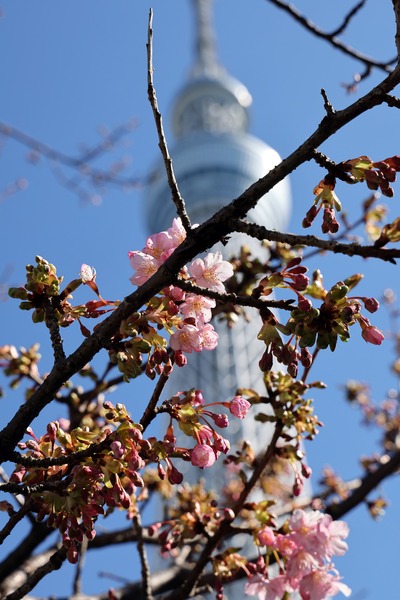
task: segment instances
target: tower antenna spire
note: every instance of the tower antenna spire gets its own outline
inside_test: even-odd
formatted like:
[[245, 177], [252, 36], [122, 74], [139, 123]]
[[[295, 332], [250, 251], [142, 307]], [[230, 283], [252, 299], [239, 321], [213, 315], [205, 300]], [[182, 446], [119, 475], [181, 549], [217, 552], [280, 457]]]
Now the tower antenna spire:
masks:
[[220, 65], [217, 54], [215, 33], [213, 23], [213, 8], [214, 0], [191, 0], [194, 8], [195, 26], [195, 59], [192, 71], [192, 77], [211, 76], [216, 75], [224, 71], [223, 67]]

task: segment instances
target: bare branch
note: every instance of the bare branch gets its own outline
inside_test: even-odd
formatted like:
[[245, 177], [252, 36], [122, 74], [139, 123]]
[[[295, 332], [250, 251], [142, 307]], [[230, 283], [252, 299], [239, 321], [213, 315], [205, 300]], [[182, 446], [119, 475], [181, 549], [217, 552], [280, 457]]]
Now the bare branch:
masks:
[[155, 417], [157, 412], [155, 410], [161, 394], [170, 376], [162, 373], [159, 378], [149, 402], [140, 421], [140, 425], [141, 424], [145, 430]]
[[375, 246], [362, 246], [356, 243], [352, 243], [348, 244], [340, 243], [335, 240], [323, 240], [312, 235], [300, 235], [285, 233], [269, 230], [262, 226], [242, 221], [238, 221], [235, 230], [239, 231], [261, 240], [268, 240], [276, 242], [286, 243], [292, 246], [304, 246], [320, 248], [322, 250], [342, 254], [349, 256], [360, 256], [364, 258], [376, 258], [396, 265], [395, 259], [400, 257], [400, 249], [389, 249], [379, 248]]
[[25, 583], [12, 593], [6, 596], [5, 600], [19, 600], [28, 594], [46, 575], [55, 570], [57, 570], [61, 567], [67, 556], [67, 549], [63, 546], [51, 555], [47, 563], [41, 566], [29, 577]]
[[142, 528], [140, 515], [138, 512], [133, 518], [133, 522], [134, 528], [136, 532], [137, 538], [137, 547], [140, 558], [141, 566], [141, 570], [143, 586], [143, 593], [144, 597], [143, 600], [153, 600], [153, 596], [150, 581], [150, 570], [143, 538], [143, 530]]
[[210, 289], [202, 288], [188, 281], [178, 278], [175, 284], [178, 287], [188, 292], [208, 297], [219, 301], [223, 303], [228, 303], [242, 306], [258, 308], [260, 310], [273, 308], [290, 311], [294, 308], [291, 305], [294, 300], [263, 300], [250, 296], [239, 296], [234, 293], [220, 293]]
[[185, 203], [180, 193], [173, 169], [172, 160], [169, 153], [167, 143], [163, 129], [162, 116], [159, 110], [153, 79], [153, 61], [152, 44], [153, 30], [152, 26], [153, 14], [151, 9], [149, 13], [147, 52], [148, 62], [147, 66], [148, 70], [148, 97], [153, 113], [158, 135], [159, 145], [164, 161], [168, 182], [171, 192], [173, 201], [176, 207], [179, 216], [186, 231], [189, 232], [191, 228], [190, 220], [186, 210]]
[[360, 10], [365, 4], [367, 0], [360, 0], [360, 2], [353, 7], [344, 18], [344, 19], [341, 25], [329, 34], [333, 37], [335, 37], [343, 33], [349, 24], [351, 20]]
[[[395, 63], [397, 59], [392, 59], [388, 61], [379, 61], [372, 58], [349, 46], [336, 37], [337, 32], [329, 33], [323, 31], [316, 25], [300, 13], [292, 4], [288, 4], [280, 0], [267, 0], [275, 6], [289, 14], [292, 18], [303, 26], [307, 30], [317, 37], [323, 39], [345, 54], [355, 59], [360, 61], [370, 68], [374, 67], [389, 73], [392, 69], [391, 65]], [[340, 25], [339, 32], [342, 27]]]
[[399, 62], [400, 60], [400, 1], [398, 0], [392, 0], [395, 14], [396, 30], [395, 36], [395, 40], [397, 51], [397, 58]]
[[386, 478], [398, 472], [400, 465], [400, 450], [397, 450], [388, 461], [384, 462], [373, 471], [364, 476], [361, 480], [359, 486], [356, 487], [347, 498], [337, 503], [333, 503], [327, 507], [326, 512], [331, 515], [334, 519], [338, 519], [360, 504], [367, 496], [372, 491]]
[[78, 157], [71, 157], [30, 136], [18, 129], [4, 122], [0, 122], [0, 134], [6, 137], [13, 139], [33, 151], [55, 162], [78, 171], [81, 173], [84, 166], [84, 175], [96, 185], [100, 182], [112, 184], [121, 187], [136, 187], [140, 179], [118, 176], [111, 172], [105, 171], [89, 166], [89, 162], [93, 160], [108, 150], [112, 144], [125, 135], [131, 130], [131, 125], [124, 124], [114, 129], [102, 142]]

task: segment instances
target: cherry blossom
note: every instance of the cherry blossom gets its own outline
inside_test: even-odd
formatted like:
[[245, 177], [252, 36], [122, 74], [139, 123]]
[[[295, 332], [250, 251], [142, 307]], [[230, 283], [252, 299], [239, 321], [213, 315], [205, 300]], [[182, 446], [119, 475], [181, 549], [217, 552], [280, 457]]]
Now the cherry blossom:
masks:
[[80, 276], [84, 284], [95, 279], [96, 275], [96, 270], [92, 267], [86, 264], [82, 264], [80, 271]]
[[191, 452], [191, 461], [193, 465], [202, 468], [206, 468], [211, 467], [214, 463], [216, 459], [215, 453], [211, 447], [205, 444], [197, 444]]
[[188, 324], [184, 324], [181, 328], [171, 335], [170, 342], [171, 348], [175, 351], [179, 350], [183, 352], [190, 353], [194, 351], [199, 353], [202, 349], [203, 345], [203, 340], [201, 335], [198, 329], [193, 325]]
[[159, 264], [157, 260], [152, 256], [148, 254], [138, 251], [129, 251], [128, 256], [132, 267], [136, 272], [130, 279], [131, 283], [135, 285], [141, 285], [147, 281], [159, 268]]
[[215, 349], [218, 343], [218, 335], [211, 324], [206, 324], [199, 330], [199, 334], [201, 339], [201, 349], [207, 350], [211, 350]]
[[237, 395], [229, 404], [229, 409], [231, 413], [238, 418], [241, 419], [245, 418], [251, 406], [250, 403], [241, 396]]
[[190, 272], [195, 279], [198, 286], [214, 290], [221, 293], [225, 292], [225, 287], [222, 282], [229, 278], [233, 275], [233, 266], [228, 262], [223, 260], [222, 255], [219, 251], [215, 253], [209, 253], [204, 259], [198, 258], [193, 261], [190, 267]]
[[341, 582], [338, 574], [330, 572], [326, 570], [317, 570], [305, 576], [300, 583], [299, 590], [302, 600], [324, 600], [328, 597], [333, 596], [340, 592], [347, 597], [351, 595], [351, 590], [348, 586]]
[[181, 312], [185, 318], [195, 318], [198, 325], [202, 325], [210, 321], [212, 317], [212, 310], [216, 305], [215, 300], [195, 294], [188, 294], [180, 307]]

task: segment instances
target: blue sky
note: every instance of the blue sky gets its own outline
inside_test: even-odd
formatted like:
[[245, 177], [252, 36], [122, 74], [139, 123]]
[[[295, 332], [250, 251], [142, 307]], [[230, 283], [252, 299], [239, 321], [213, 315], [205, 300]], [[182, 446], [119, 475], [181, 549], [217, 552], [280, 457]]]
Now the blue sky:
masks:
[[[3, 248], [0, 269], [0, 283], [16, 285], [23, 281], [25, 267], [38, 253], [51, 261], [68, 280], [75, 277], [83, 261], [96, 267], [102, 296], [119, 299], [131, 291], [127, 250], [142, 248], [146, 234], [143, 216], [145, 178], [158, 156], [156, 135], [146, 91], [146, 54], [147, 22], [150, 5], [154, 10], [154, 74], [160, 108], [165, 117], [167, 137], [172, 140], [167, 118], [174, 98], [189, 70], [192, 54], [192, 25], [189, 0], [119, 1], [94, 0], [61, 2], [50, 1], [6, 0], [1, 3], [4, 15], [0, 23], [0, 73], [2, 84], [0, 119], [70, 156], [78, 156], [82, 142], [91, 147], [100, 139], [98, 128], [104, 125], [111, 128], [134, 118], [135, 128], [113, 155], [131, 160], [126, 174], [142, 183], [130, 193], [110, 188], [99, 206], [84, 202], [58, 182], [45, 158], [34, 166], [26, 160], [27, 150], [11, 140], [2, 140], [0, 170], [0, 191], [20, 177], [27, 179], [28, 187], [0, 203], [0, 232]], [[215, 19], [220, 59], [232, 74], [245, 84], [253, 96], [251, 131], [285, 156], [295, 149], [315, 128], [324, 115], [320, 89], [325, 88], [335, 108], [341, 109], [383, 77], [376, 71], [351, 98], [342, 87], [361, 66], [313, 37], [264, 0], [216, 0]], [[383, 398], [387, 388], [398, 384], [390, 375], [391, 340], [378, 349], [356, 339], [319, 359], [313, 376], [328, 383], [328, 390], [317, 395], [317, 412], [326, 426], [308, 450], [316, 481], [321, 468], [329, 463], [346, 478], [359, 475], [358, 455], [373, 453], [379, 433], [361, 426], [360, 414], [345, 404], [341, 387], [347, 379], [371, 380], [376, 399]], [[382, 486], [391, 503], [381, 523], [372, 522], [363, 506], [348, 517], [351, 530], [348, 555], [336, 564], [357, 600], [392, 598], [397, 585], [397, 548], [400, 496], [396, 479]], [[376, 160], [399, 153], [399, 117], [394, 109], [378, 108], [337, 134], [320, 149], [337, 162], [365, 154]], [[382, 60], [395, 56], [391, 3], [371, 0], [343, 40]], [[359, 292], [379, 296], [388, 285], [400, 294], [396, 267], [357, 260], [320, 258], [313, 264], [323, 270], [328, 285], [357, 271], [367, 274]], [[4, 301], [0, 304], [3, 343], [28, 346], [39, 339], [45, 358], [50, 344], [42, 326], [33, 326], [28, 315], [18, 311], [16, 302]], [[105, 569], [100, 554], [88, 559], [88, 574], [84, 581], [84, 592], [96, 592], [110, 584], [96, 576], [101, 569], [131, 578], [138, 570], [133, 547], [115, 550]], [[289, 231], [300, 232], [300, 221], [312, 201], [312, 190], [324, 174], [315, 164], [307, 163], [292, 175], [293, 215]], [[324, 28], [334, 29], [348, 3], [338, 2], [333, 7], [316, 0], [304, 0], [296, 5]], [[366, 188], [338, 185], [337, 192], [351, 218], [367, 194]], [[9, 391], [2, 401], [2, 419], [7, 420], [23, 398]], [[150, 387], [144, 380], [125, 389], [127, 404], [133, 396], [145, 399]], [[54, 583], [63, 587], [68, 577], [60, 572], [38, 587], [38, 593], [45, 595]], [[68, 352], [75, 347], [80, 335], [69, 329], [64, 336]], [[390, 326], [383, 308], [372, 320], [386, 332]], [[397, 182], [390, 215], [397, 217], [400, 187]], [[104, 167], [113, 160], [107, 156], [97, 164]]]

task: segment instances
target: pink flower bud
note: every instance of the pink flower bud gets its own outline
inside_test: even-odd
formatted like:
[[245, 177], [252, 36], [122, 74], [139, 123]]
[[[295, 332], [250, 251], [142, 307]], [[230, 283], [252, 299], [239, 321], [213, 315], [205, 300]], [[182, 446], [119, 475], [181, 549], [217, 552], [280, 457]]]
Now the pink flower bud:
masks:
[[361, 320], [360, 322], [362, 329], [362, 336], [365, 341], [372, 344], [376, 345], [380, 345], [384, 339], [384, 336], [382, 332], [374, 326], [367, 324], [366, 326]]
[[259, 542], [262, 546], [272, 546], [275, 542], [275, 535], [273, 531], [270, 527], [266, 526], [258, 532], [257, 537], [257, 538]]
[[182, 367], [186, 365], [187, 363], [187, 358], [183, 353], [182, 351], [178, 350], [176, 351], [175, 352], [175, 363], [178, 367]]
[[225, 428], [229, 426], [229, 420], [226, 414], [212, 414], [213, 421], [214, 421], [217, 426], [221, 428]]
[[364, 301], [364, 305], [367, 311], [371, 313], [372, 313], [376, 312], [379, 308], [379, 303], [375, 298], [371, 297], [372, 298], [365, 298]]
[[298, 308], [303, 311], [308, 312], [312, 309], [312, 305], [311, 301], [303, 296], [300, 295], [298, 299]]
[[250, 403], [241, 396], [238, 395], [230, 402], [229, 407], [230, 412], [239, 419], [243, 419], [247, 414], [251, 406]]
[[215, 454], [211, 447], [205, 444], [199, 444], [194, 447], [191, 453], [191, 461], [193, 465], [202, 468], [206, 468], [211, 467], [214, 463], [216, 459]]

